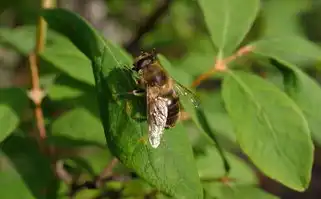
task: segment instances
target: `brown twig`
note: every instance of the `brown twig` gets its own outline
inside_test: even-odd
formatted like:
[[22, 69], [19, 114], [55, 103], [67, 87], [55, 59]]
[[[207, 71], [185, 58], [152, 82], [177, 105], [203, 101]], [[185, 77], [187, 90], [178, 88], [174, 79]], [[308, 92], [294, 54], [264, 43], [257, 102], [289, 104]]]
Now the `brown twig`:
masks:
[[[42, 17], [39, 17], [37, 27], [36, 40], [36, 44], [34, 52], [32, 52], [29, 56], [29, 64], [31, 76], [32, 86], [32, 88], [28, 94], [30, 99], [34, 102], [35, 106], [35, 111], [34, 109], [35, 115], [37, 128], [39, 132], [39, 136], [41, 140], [45, 139], [46, 137], [46, 131], [44, 121], [43, 112], [41, 106], [42, 99], [43, 99], [45, 95], [43, 91], [41, 90], [39, 80], [39, 69], [38, 71], [39, 63], [38, 54], [42, 52], [45, 46], [46, 37], [46, 33], [47, 27], [46, 23]], [[47, 8], [51, 7], [52, 3], [52, 0], [42, 0], [41, 3], [41, 8]]]
[[227, 69], [227, 65], [231, 62], [240, 57], [245, 55], [252, 51], [254, 47], [252, 46], [245, 46], [241, 48], [236, 52], [236, 53], [231, 56], [224, 59], [217, 59], [214, 66], [208, 71], [202, 74], [192, 83], [192, 87], [196, 87], [203, 81], [207, 79], [213, 75], [218, 72], [224, 71]]
[[[71, 185], [71, 189], [69, 195], [69, 196], [73, 196], [78, 192], [84, 189], [95, 189], [100, 188], [103, 184], [104, 183], [113, 180], [122, 181], [126, 181], [131, 178], [127, 176], [117, 175], [113, 174], [113, 169], [117, 164], [119, 162], [117, 158], [113, 158], [110, 163], [106, 166], [97, 178], [91, 181], [86, 181], [84, 182], [85, 183], [77, 184], [77, 182], [72, 182]], [[57, 172], [58, 176], [70, 185], [70, 176], [68, 173], [64, 173], [62, 168], [61, 170], [60, 168], [60, 172]]]
[[135, 51], [142, 37], [148, 32], [152, 29], [153, 29], [156, 24], [156, 23], [161, 17], [168, 9], [173, 0], [163, 0], [163, 3], [159, 5], [157, 9], [151, 14], [147, 20], [140, 25], [139, 26], [135, 35], [132, 40], [129, 41], [127, 45], [125, 45], [126, 50], [130, 52], [131, 52]]
[[58, 178], [65, 182], [67, 184], [71, 184], [73, 180], [72, 176], [64, 169], [64, 165], [63, 160], [58, 160], [55, 165], [56, 165], [55, 172]]
[[113, 158], [109, 164], [105, 167], [96, 180], [96, 185], [97, 187], [101, 186], [101, 184], [105, 181], [103, 180], [111, 176], [113, 171], [113, 168], [118, 164], [119, 160], [117, 158]]

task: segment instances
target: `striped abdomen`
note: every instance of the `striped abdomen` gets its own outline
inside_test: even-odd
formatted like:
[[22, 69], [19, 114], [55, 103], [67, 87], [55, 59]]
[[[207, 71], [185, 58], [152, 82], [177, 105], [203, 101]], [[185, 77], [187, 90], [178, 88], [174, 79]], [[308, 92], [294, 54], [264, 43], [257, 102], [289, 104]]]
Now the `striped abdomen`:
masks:
[[175, 126], [176, 123], [179, 118], [180, 111], [180, 107], [179, 98], [178, 96], [173, 96], [168, 98], [170, 100], [170, 104], [168, 106], [168, 114], [166, 124], [166, 128], [169, 128]]

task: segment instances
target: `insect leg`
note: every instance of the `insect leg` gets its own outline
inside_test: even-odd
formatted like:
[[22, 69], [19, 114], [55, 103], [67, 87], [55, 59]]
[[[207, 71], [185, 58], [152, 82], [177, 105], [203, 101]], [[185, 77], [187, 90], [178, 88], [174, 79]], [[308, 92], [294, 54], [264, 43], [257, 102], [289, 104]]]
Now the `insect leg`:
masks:
[[145, 94], [145, 90], [143, 89], [138, 89], [134, 90], [127, 92], [115, 94], [118, 96], [130, 95], [139, 96], [144, 96]]
[[138, 90], [134, 90], [130, 92], [128, 92], [136, 96], [144, 96], [146, 93], [147, 92], [143, 89], [136, 89]]

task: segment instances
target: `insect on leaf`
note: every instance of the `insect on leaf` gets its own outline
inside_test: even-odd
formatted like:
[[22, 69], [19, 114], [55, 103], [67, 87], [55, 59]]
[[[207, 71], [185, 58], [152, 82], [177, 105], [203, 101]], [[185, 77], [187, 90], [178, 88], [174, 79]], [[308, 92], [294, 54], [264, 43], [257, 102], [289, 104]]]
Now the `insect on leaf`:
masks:
[[95, 79], [101, 117], [108, 146], [111, 152], [127, 167], [134, 170], [137, 174], [159, 190], [167, 194], [176, 198], [195, 199], [199, 199], [203, 198], [203, 193], [192, 151], [187, 135], [180, 124], [173, 128], [165, 131], [160, 146], [156, 149], [141, 141], [147, 138], [147, 125], [145, 119], [146, 102], [144, 97], [128, 96], [123, 97], [118, 93], [123, 93], [137, 89], [133, 80], [132, 71], [128, 69], [132, 64], [132, 61], [123, 50], [109, 42], [103, 40], [99, 34], [91, 28], [91, 26], [78, 16], [65, 10], [60, 9], [44, 10], [43, 15], [51, 27], [67, 36], [81, 52], [83, 52], [91, 61]]
[[[178, 93], [180, 96], [180, 101], [183, 106], [184, 110], [188, 112], [198, 128], [202, 131], [200, 132], [205, 132], [208, 137], [214, 142], [221, 156], [226, 175], [230, 172], [229, 171], [230, 167], [228, 162], [219, 143], [215, 133], [213, 132], [212, 131], [204, 112], [203, 107], [202, 107], [198, 98], [195, 94], [177, 81], [176, 82], [175, 89]], [[170, 63], [164, 56], [160, 55], [159, 54], [158, 58], [163, 66], [169, 71], [172, 71], [173, 69]]]

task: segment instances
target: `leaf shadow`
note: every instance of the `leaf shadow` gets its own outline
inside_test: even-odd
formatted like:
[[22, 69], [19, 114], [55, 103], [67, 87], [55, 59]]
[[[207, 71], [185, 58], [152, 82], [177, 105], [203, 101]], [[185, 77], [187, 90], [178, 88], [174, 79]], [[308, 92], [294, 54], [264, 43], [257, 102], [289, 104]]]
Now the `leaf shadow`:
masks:
[[205, 115], [204, 110], [201, 108], [203, 107], [199, 107], [195, 109], [197, 118], [199, 122], [203, 129], [209, 137], [213, 140], [220, 155], [222, 159], [226, 177], [229, 173], [231, 168], [230, 167], [229, 161], [228, 161], [226, 156], [225, 155], [216, 135], [215, 134], [212, 130]]
[[111, 96], [113, 101], [117, 103], [124, 103], [126, 113], [134, 120], [139, 123], [146, 121], [147, 103], [145, 95], [143, 96], [137, 96], [128, 93], [138, 88], [134, 80], [133, 73], [132, 71], [125, 68], [114, 68], [105, 79], [108, 80], [109, 88], [111, 88]]

